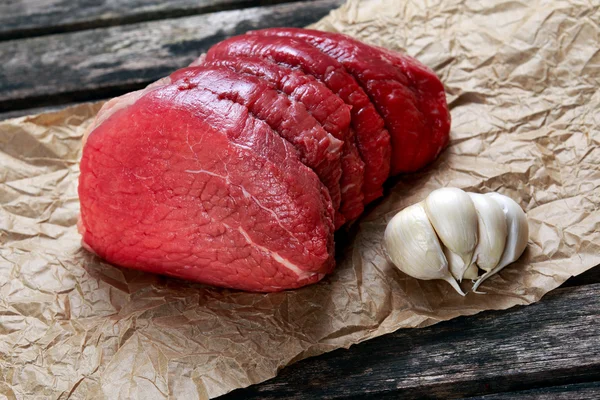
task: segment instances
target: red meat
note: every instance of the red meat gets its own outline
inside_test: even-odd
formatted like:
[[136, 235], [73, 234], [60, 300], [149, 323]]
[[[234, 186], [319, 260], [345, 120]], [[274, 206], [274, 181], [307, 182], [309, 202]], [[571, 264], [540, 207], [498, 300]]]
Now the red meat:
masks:
[[264, 121], [282, 137], [292, 143], [299, 153], [301, 161], [314, 170], [330, 192], [334, 209], [338, 211], [340, 204], [340, 190], [342, 142], [326, 132], [302, 104], [279, 92], [262, 80], [254, 76], [239, 74], [226, 67], [214, 66], [197, 66], [178, 70], [169, 77], [174, 82], [181, 81], [181, 83], [208, 90], [223, 98], [231, 100], [248, 108], [249, 112], [257, 118]]
[[253, 117], [246, 108], [207, 91], [180, 82], [157, 87], [125, 97], [120, 105], [118, 99], [110, 104], [87, 139], [82, 156], [79, 189], [81, 204], [81, 229], [84, 243], [107, 261], [123, 266], [189, 279], [209, 284], [254, 291], [274, 291], [301, 286], [318, 281], [333, 268], [333, 209], [328, 193], [314, 172], [300, 162], [297, 151], [263, 122]]
[[[264, 37], [256, 35], [243, 35], [228, 39], [213, 46], [207, 53], [207, 61], [224, 57], [242, 57], [252, 56], [270, 59], [272, 61], [301, 69], [304, 73], [312, 75], [323, 82], [346, 103], [352, 106], [352, 125], [355, 131], [358, 150], [365, 165], [365, 173], [363, 190], [366, 203], [382, 195], [382, 184], [388, 176], [391, 150], [388, 133], [385, 129], [383, 120], [374, 107], [369, 98], [351, 75], [346, 72], [344, 68], [339, 62], [310, 45], [300, 40], [284, 37]], [[353, 213], [357, 218], [363, 210], [362, 206], [357, 206]]]
[[367, 45], [342, 35], [295, 29], [272, 29], [232, 38], [212, 47], [197, 67], [183, 69], [141, 90], [107, 102], [85, 136], [79, 183], [81, 214], [79, 226], [84, 246], [113, 264], [188, 279], [217, 286], [264, 292], [295, 288], [319, 281], [335, 267], [333, 233], [344, 221], [358, 218], [366, 203], [381, 195], [383, 182], [390, 173], [416, 170], [434, 159], [448, 141], [450, 121], [443, 87], [433, 72], [410, 57]]
[[420, 144], [415, 163], [417, 165], [424, 165], [433, 161], [448, 144], [451, 125], [451, 115], [448, 108], [443, 84], [431, 69], [421, 63], [417, 60], [409, 56], [391, 51], [380, 47], [374, 47], [374, 49], [380, 51], [388, 61], [392, 63], [399, 69], [404, 72], [409, 79], [411, 86], [416, 92], [420, 101], [420, 109], [427, 116], [428, 125], [431, 129], [432, 133], [429, 140], [423, 140]]
[[292, 37], [306, 42], [339, 61], [356, 79], [369, 95], [379, 112], [383, 116], [392, 141], [392, 151], [391, 174], [414, 171], [433, 161], [449, 140], [450, 116], [447, 107], [443, 85], [433, 72], [417, 61], [407, 56], [364, 44], [346, 35], [296, 28], [275, 28], [251, 32], [252, 35]]
[[[194, 65], [221, 66], [226, 66], [239, 73], [248, 74], [259, 77], [276, 89], [284, 93], [294, 100], [303, 104], [311, 115], [322, 125], [324, 129], [338, 139], [343, 140], [344, 144], [341, 161], [342, 175], [340, 182], [341, 194], [341, 202], [340, 211], [342, 215], [352, 209], [355, 202], [360, 202], [362, 198], [362, 190], [364, 171], [364, 164], [356, 148], [354, 140], [354, 134], [350, 127], [351, 119], [350, 108], [337, 96], [322, 83], [312, 76], [263, 59], [249, 57], [223, 58], [206, 62], [203, 57]], [[346, 217], [337, 215], [336, 220], [336, 228], [340, 228]]]

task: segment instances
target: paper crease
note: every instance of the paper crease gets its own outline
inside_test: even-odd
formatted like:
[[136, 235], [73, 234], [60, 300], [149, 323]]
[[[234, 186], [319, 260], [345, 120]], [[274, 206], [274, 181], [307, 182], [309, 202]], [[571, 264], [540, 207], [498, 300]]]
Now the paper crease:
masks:
[[[586, 1], [540, 0], [534, 2], [455, 0], [412, 1], [378, 0], [352, 0], [315, 25], [319, 28], [346, 33], [373, 44], [407, 52], [434, 68], [445, 84], [453, 120], [450, 146], [433, 165], [418, 173], [389, 180], [384, 198], [372, 205], [351, 232], [338, 237], [338, 265], [334, 274], [315, 285], [285, 293], [255, 294], [218, 289], [114, 267], [82, 249], [76, 226], [79, 205], [76, 192], [82, 138], [101, 105], [85, 104], [61, 111], [0, 122], [0, 394], [10, 398], [112, 399], [117, 397], [206, 399], [273, 377], [281, 367], [300, 359], [340, 348], [402, 328], [423, 327], [458, 316], [532, 303], [571, 277], [600, 264], [600, 50], [600, 14], [598, 6]], [[455, 186], [478, 192], [500, 191], [516, 200], [529, 213], [530, 243], [523, 257], [481, 286], [488, 294], [459, 296], [444, 281], [418, 281], [403, 274], [386, 261], [381, 241], [386, 224], [395, 213], [441, 186]]]

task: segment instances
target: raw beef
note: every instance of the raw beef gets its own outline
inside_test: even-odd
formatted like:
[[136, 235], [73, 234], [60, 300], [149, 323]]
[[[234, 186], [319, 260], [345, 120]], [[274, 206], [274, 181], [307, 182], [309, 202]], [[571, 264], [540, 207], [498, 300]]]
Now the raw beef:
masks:
[[253, 117], [246, 108], [207, 91], [180, 82], [155, 86], [148, 90], [128, 95], [109, 104], [87, 139], [82, 156], [79, 195], [81, 203], [80, 229], [86, 246], [108, 261], [119, 265], [193, 280], [214, 285], [253, 291], [274, 291], [298, 287], [318, 281], [333, 268], [333, 209], [328, 193], [314, 172], [300, 162], [297, 151], [263, 122]]
[[451, 116], [447, 104], [444, 87], [442, 83], [432, 70], [415, 59], [406, 55], [387, 50], [379, 47], [372, 47], [376, 50], [380, 51], [388, 61], [392, 63], [399, 69], [404, 72], [409, 79], [412, 87], [418, 95], [420, 102], [420, 108], [427, 118], [429, 127], [430, 125], [432, 132], [429, 140], [423, 140], [418, 151], [415, 163], [417, 165], [424, 165], [431, 162], [436, 158], [449, 142], [449, 135], [451, 124]]
[[250, 32], [251, 35], [292, 37], [306, 42], [339, 61], [356, 79], [368, 94], [379, 112], [383, 116], [392, 141], [391, 174], [414, 171], [433, 161], [448, 141], [449, 136], [450, 120], [443, 86], [435, 74], [416, 60], [400, 54], [367, 45], [345, 35], [297, 28], [274, 28]]
[[413, 59], [381, 48], [364, 45], [346, 36], [293, 29], [274, 29], [254, 32], [227, 40], [214, 46], [195, 66], [179, 70], [143, 89], [106, 102], [85, 136], [79, 181], [81, 216], [79, 225], [84, 247], [116, 265], [178, 277], [221, 287], [266, 292], [297, 288], [320, 280], [334, 269], [334, 231], [347, 221], [354, 221], [363, 211], [364, 205], [380, 196], [385, 179], [392, 173], [411, 171], [433, 160], [447, 143], [450, 120], [442, 85], [431, 71]]
[[[389, 174], [391, 148], [388, 133], [385, 129], [383, 120], [376, 110], [369, 98], [351, 75], [347, 73], [343, 66], [336, 60], [303, 41], [286, 37], [264, 37], [256, 35], [243, 35], [228, 39], [213, 46], [207, 53], [206, 57], [208, 61], [225, 57], [240, 57], [252, 56], [266, 58], [278, 63], [301, 69], [304, 73], [312, 75], [323, 82], [346, 103], [352, 106], [352, 125], [355, 131], [358, 150], [365, 165], [365, 171], [363, 191], [366, 203], [382, 195], [382, 186]], [[363, 207], [358, 206], [353, 210], [356, 219], [362, 212]]]
[[228, 99], [246, 107], [253, 116], [265, 122], [282, 137], [290, 142], [298, 151], [301, 161], [314, 170], [328, 189], [332, 200], [334, 209], [339, 209], [340, 201], [341, 155], [343, 142], [328, 134], [316, 120], [310, 114], [303, 105], [278, 92], [262, 80], [256, 77], [237, 73], [228, 68], [216, 66], [210, 67], [199, 66], [181, 69], [173, 73], [170, 78], [175, 84], [178, 80], [183, 84], [204, 89], [215, 93], [219, 98]]
[[202, 57], [194, 65], [214, 65], [225, 66], [237, 72], [259, 77], [276, 89], [304, 105], [309, 113], [322, 125], [324, 129], [338, 139], [345, 141], [341, 157], [342, 176], [340, 180], [341, 198], [340, 215], [336, 215], [336, 228], [340, 227], [346, 220], [347, 210], [352, 210], [354, 202], [362, 202], [362, 190], [364, 171], [364, 164], [356, 148], [354, 140], [354, 134], [350, 127], [351, 119], [350, 108], [337, 96], [322, 83], [310, 75], [263, 59], [248, 57], [222, 58], [208, 62]]

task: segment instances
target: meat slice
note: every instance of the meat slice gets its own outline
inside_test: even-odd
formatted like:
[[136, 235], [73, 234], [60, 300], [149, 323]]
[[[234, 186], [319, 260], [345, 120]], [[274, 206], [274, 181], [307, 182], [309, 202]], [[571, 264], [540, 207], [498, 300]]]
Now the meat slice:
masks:
[[386, 127], [391, 135], [392, 151], [391, 174], [414, 171], [433, 161], [447, 143], [449, 138], [450, 120], [443, 85], [434, 73], [416, 60], [406, 56], [360, 42], [346, 35], [298, 28], [273, 28], [248, 33], [252, 35], [292, 37], [307, 42], [340, 62], [357, 80], [369, 95], [386, 122]]
[[180, 82], [155, 87], [124, 99], [125, 105], [114, 101], [88, 137], [83, 151], [79, 189], [81, 208], [80, 229], [86, 246], [111, 263], [215, 285], [253, 291], [275, 291], [298, 287], [318, 281], [333, 268], [333, 209], [328, 193], [314, 172], [300, 162], [297, 151], [263, 122], [253, 117], [246, 108], [207, 91]]
[[409, 79], [411, 86], [417, 93], [421, 110], [426, 116], [431, 132], [430, 140], [420, 144], [415, 163], [417, 165], [424, 165], [434, 160], [448, 143], [451, 125], [451, 116], [447, 104], [444, 87], [441, 81], [432, 70], [417, 60], [404, 54], [397, 53], [381, 47], [372, 47], [379, 51], [385, 58], [399, 69], [404, 72]]
[[302, 104], [279, 92], [262, 80], [256, 77], [237, 73], [229, 68], [220, 66], [199, 66], [180, 69], [170, 76], [172, 82], [207, 90], [216, 94], [219, 98], [228, 99], [247, 108], [252, 115], [265, 122], [282, 137], [291, 143], [298, 151], [301, 161], [314, 170], [329, 191], [335, 211], [340, 208], [340, 190], [342, 142], [326, 132], [318, 122], [310, 114]]
[[259, 77], [273, 87], [304, 105], [309, 113], [321, 124], [326, 131], [338, 139], [344, 141], [341, 161], [342, 175], [340, 180], [341, 198], [340, 212], [343, 216], [336, 216], [336, 229], [340, 227], [346, 219], [345, 215], [352, 217], [351, 211], [356, 202], [361, 202], [364, 171], [364, 164], [356, 148], [354, 134], [350, 127], [351, 121], [350, 107], [321, 82], [317, 80], [311, 75], [263, 59], [251, 57], [233, 57], [216, 59], [208, 62], [202, 58], [197, 65], [216, 66], [225, 66], [237, 72]]
[[[391, 150], [389, 135], [384, 126], [383, 120], [364, 91], [338, 61], [320, 51], [311, 45], [297, 39], [285, 37], [264, 37], [256, 35], [243, 35], [228, 39], [213, 46], [207, 53], [206, 57], [208, 61], [225, 57], [256, 56], [301, 69], [304, 73], [312, 75], [323, 82], [336, 94], [348, 104], [352, 106], [352, 126], [355, 131], [358, 150], [365, 165], [365, 171], [363, 191], [366, 203], [382, 195], [382, 186], [389, 174], [389, 167]], [[353, 215], [358, 218], [364, 207], [356, 206]]]

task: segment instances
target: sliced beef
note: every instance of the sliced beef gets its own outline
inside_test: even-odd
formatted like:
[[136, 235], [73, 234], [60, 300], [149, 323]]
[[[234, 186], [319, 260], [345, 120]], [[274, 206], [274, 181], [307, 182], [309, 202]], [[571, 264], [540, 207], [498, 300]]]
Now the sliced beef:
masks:
[[214, 285], [253, 291], [274, 291], [302, 286], [319, 280], [333, 268], [333, 210], [328, 193], [314, 172], [300, 162], [297, 151], [263, 122], [251, 116], [246, 108], [207, 91], [180, 84], [168, 84], [146, 92], [137, 99], [126, 99], [123, 106], [112, 104], [112, 109], [90, 134], [83, 151], [79, 189], [81, 204], [81, 229], [85, 245], [106, 260], [119, 265], [193, 280]]
[[420, 101], [420, 109], [426, 116], [432, 132], [429, 140], [425, 140], [420, 144], [415, 163], [417, 165], [424, 165], [433, 161], [448, 144], [451, 125], [451, 115], [448, 108], [443, 84], [434, 72], [429, 68], [412, 57], [385, 49], [380, 47], [374, 47], [388, 61], [392, 63], [399, 69], [404, 72], [409, 79], [411, 86], [416, 92]]
[[339, 61], [356, 79], [369, 95], [379, 112], [383, 116], [392, 141], [392, 152], [391, 174], [414, 171], [433, 161], [448, 141], [450, 122], [443, 85], [433, 72], [412, 58], [365, 44], [345, 35], [297, 28], [275, 28], [251, 32], [250, 35], [274, 36], [292, 37], [310, 44]]
[[216, 94], [219, 98], [228, 99], [246, 107], [253, 116], [264, 121], [281, 136], [295, 146], [299, 153], [301, 161], [314, 170], [329, 191], [335, 211], [340, 207], [340, 190], [342, 142], [326, 132], [318, 122], [310, 114], [302, 104], [279, 92], [262, 80], [256, 77], [237, 73], [229, 68], [221, 66], [198, 66], [178, 70], [170, 76], [173, 83], [204, 89]]
[[83, 138], [84, 145], [79, 180], [81, 215], [79, 226], [84, 246], [109, 262], [126, 267], [188, 279], [217, 286], [263, 292], [295, 288], [319, 281], [335, 267], [333, 233], [346, 220], [353, 220], [361, 214], [365, 204], [382, 195], [382, 185], [389, 174], [415, 170], [435, 159], [448, 140], [450, 121], [443, 86], [432, 71], [410, 57], [364, 44], [346, 36], [307, 30], [280, 28], [249, 33], [217, 44], [193, 67], [180, 70], [144, 89], [107, 102]]
[[[240, 57], [252, 56], [266, 58], [277, 63], [281, 63], [291, 67], [301, 69], [304, 73], [312, 75], [323, 82], [336, 94], [348, 104], [352, 106], [352, 125], [355, 131], [358, 150], [365, 165], [365, 173], [363, 191], [367, 202], [382, 195], [382, 185], [389, 174], [391, 147], [389, 141], [389, 135], [384, 126], [383, 120], [364, 91], [338, 61], [320, 51], [311, 45], [297, 39], [285, 37], [264, 37], [256, 35], [242, 35], [221, 42], [212, 47], [207, 53], [206, 57], [208, 61], [225, 57]], [[358, 217], [364, 208], [357, 204], [353, 210], [353, 216]]]
[[362, 191], [364, 172], [364, 164], [355, 145], [354, 132], [350, 129], [351, 120], [350, 107], [321, 82], [299, 70], [295, 70], [272, 62], [265, 59], [250, 57], [230, 57], [209, 61], [202, 60], [198, 65], [215, 66], [225, 66], [239, 73], [252, 75], [260, 78], [272, 87], [304, 105], [309, 113], [322, 125], [324, 129], [336, 138], [344, 141], [341, 160], [342, 176], [340, 180], [341, 196], [340, 216], [336, 216], [336, 228], [340, 227], [346, 219], [344, 214], [353, 215], [347, 211], [352, 209], [354, 204], [362, 198]]

